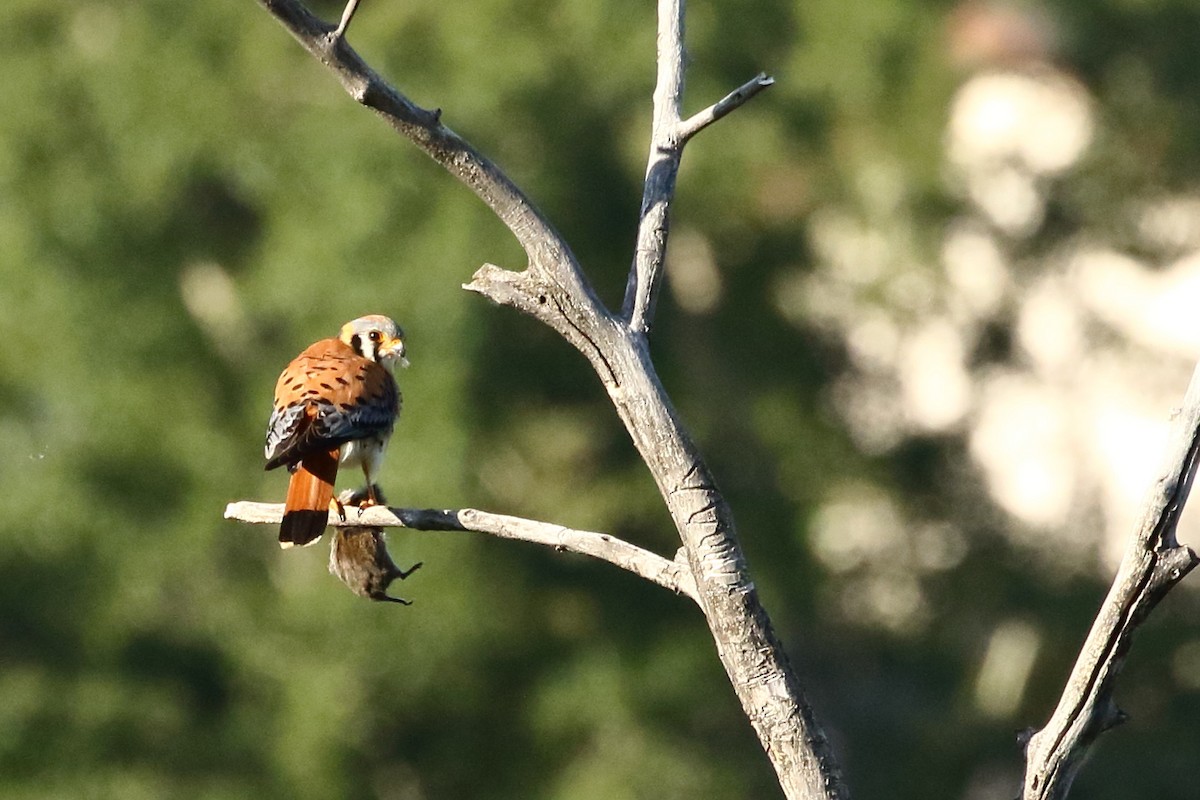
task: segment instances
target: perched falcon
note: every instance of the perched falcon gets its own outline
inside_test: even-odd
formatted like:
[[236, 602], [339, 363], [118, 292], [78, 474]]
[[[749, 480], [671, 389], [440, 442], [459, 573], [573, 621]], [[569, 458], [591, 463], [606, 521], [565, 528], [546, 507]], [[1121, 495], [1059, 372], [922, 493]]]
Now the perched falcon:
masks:
[[266, 470], [286, 465], [291, 475], [279, 537], [281, 547], [310, 544], [321, 536], [326, 526], [339, 464], [360, 465], [367, 480], [367, 503], [376, 504], [374, 481], [388, 440], [399, 414], [402, 399], [392, 373], [396, 365], [408, 367], [402, 331], [391, 318], [372, 314], [344, 324], [338, 337], [320, 340], [306, 349], [285, 368], [278, 381], [265, 444]]

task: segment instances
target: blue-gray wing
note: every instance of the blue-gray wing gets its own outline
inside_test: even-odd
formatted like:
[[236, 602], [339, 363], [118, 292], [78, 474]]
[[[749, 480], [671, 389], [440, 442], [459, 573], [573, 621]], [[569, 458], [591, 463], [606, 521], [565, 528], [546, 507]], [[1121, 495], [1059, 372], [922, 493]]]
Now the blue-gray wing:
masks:
[[388, 438], [400, 411], [400, 395], [392, 375], [378, 363], [362, 357], [338, 339], [327, 339], [316, 343], [291, 362], [281, 375], [276, 387], [274, 408], [269, 422], [265, 445], [266, 469], [272, 469], [285, 464], [293, 465], [310, 452], [332, 450], [347, 442], [370, 437]]

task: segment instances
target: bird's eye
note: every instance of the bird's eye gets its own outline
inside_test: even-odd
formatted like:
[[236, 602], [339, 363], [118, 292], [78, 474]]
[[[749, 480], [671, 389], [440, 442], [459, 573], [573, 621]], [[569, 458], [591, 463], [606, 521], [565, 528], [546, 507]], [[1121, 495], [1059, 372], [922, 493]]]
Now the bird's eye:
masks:
[[381, 340], [381, 336], [380, 332], [376, 331], [370, 331], [369, 336], [370, 340], [377, 343]]

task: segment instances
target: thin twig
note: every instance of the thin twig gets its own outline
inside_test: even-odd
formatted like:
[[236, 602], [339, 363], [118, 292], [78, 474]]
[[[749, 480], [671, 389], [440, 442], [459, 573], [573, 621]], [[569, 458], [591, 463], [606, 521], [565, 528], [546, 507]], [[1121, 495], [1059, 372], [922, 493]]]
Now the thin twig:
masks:
[[1065, 798], [1077, 773], [1098, 735], [1126, 719], [1113, 700], [1115, 681], [1127, 655], [1134, 632], [1158, 602], [1199, 563], [1193, 550], [1176, 542], [1176, 527], [1191, 487], [1200, 455], [1200, 364], [1194, 372], [1182, 408], [1176, 413], [1169, 441], [1167, 456], [1159, 478], [1145, 500], [1138, 522], [1113, 583], [1080, 652], [1057, 707], [1044, 728], [1028, 738], [1023, 800], [1061, 800]]
[[[605, 533], [577, 530], [554, 524], [467, 508], [451, 510], [398, 508], [375, 506], [361, 510], [348, 508], [344, 521], [331, 511], [329, 523], [332, 527], [402, 527], [415, 530], [476, 532], [548, 546], [560, 551], [571, 552], [603, 560], [696, 601], [695, 583], [686, 564], [667, 559]], [[250, 523], [278, 524], [282, 519], [283, 505], [242, 501], [228, 504], [224, 517]]]
[[331, 36], [336, 39], [340, 39], [344, 38], [346, 34], [359, 5], [360, 0], [348, 0], [338, 26]]
[[762, 91], [774, 85], [774, 78], [764, 73], [759, 74], [712, 105], [682, 122], [677, 130], [681, 142], [685, 142], [708, 126], [744, 104]]

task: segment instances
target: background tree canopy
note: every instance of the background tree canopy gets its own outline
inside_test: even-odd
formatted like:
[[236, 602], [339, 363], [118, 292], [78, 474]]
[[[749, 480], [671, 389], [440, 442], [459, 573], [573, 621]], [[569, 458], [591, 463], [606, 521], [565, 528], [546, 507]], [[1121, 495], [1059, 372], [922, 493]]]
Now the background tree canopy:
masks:
[[[599, 563], [470, 534], [392, 533], [397, 560], [427, 564], [400, 592], [417, 603], [407, 609], [361, 601], [327, 575], [325, 546], [281, 554], [269, 532], [222, 521], [227, 500], [282, 498], [286, 477], [262, 471], [261, 444], [275, 376], [299, 349], [361, 313], [391, 313], [407, 328], [412, 368], [401, 375], [407, 403], [383, 479], [392, 502], [410, 506], [473, 506], [610, 532], [667, 555], [678, 545], [654, 488], [583, 359], [542, 327], [459, 289], [483, 261], [520, 267], [520, 248], [472, 195], [347, 97], [254, 2], [6, 2], [0, 13], [0, 335], [0, 474], [5, 532], [0, 539], [0, 797], [597, 798], [770, 798], [775, 779], [729, 689], [699, 615], [683, 600]], [[653, 342], [662, 376], [734, 506], [754, 577], [861, 798], [1012, 797], [1022, 762], [1013, 731], [1044, 722], [1102, 593], [1200, 343], [1193, 317], [1200, 301], [1200, 62], [1195, 57], [1200, 6], [1182, 0], [928, 3], [914, 0], [722, 0], [689, 7], [691, 111], [764, 69], [779, 85], [692, 143], [680, 174], [666, 295]], [[350, 40], [383, 74], [498, 161], [565, 233], [607, 303], [619, 304], [631, 256], [654, 82], [652, 2], [365, 3]], [[1200, 601], [1185, 588], [1141, 635], [1118, 691], [1134, 722], [1108, 737], [1076, 787], [1087, 798], [1192, 798], [1200, 744]]]

